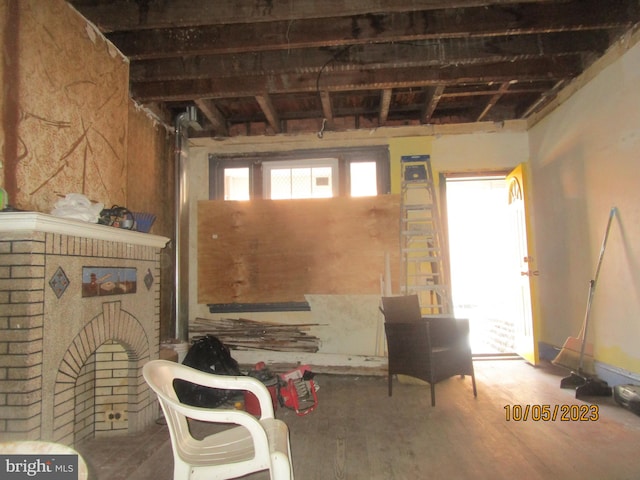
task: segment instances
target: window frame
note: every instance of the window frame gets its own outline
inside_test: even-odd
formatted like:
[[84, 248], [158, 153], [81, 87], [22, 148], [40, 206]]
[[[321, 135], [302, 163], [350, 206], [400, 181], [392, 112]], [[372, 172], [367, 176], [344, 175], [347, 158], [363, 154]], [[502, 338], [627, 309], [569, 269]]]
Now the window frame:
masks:
[[388, 145], [380, 146], [349, 148], [337, 148], [298, 150], [289, 152], [268, 152], [257, 154], [209, 154], [209, 200], [224, 200], [224, 168], [249, 167], [249, 181], [250, 199], [264, 198], [263, 180], [267, 169], [263, 167], [271, 162], [296, 164], [313, 160], [334, 158], [338, 160], [338, 185], [333, 187], [338, 196], [350, 196], [350, 163], [359, 162], [376, 162], [376, 178], [378, 195], [390, 194], [390, 166]]
[[[325, 158], [313, 158], [294, 160], [275, 160], [263, 163], [263, 195], [267, 198], [272, 198], [271, 193], [271, 170], [280, 169], [307, 168], [311, 169], [317, 167], [327, 167], [331, 168], [332, 196], [340, 196], [340, 162], [338, 158], [332, 157]], [[306, 198], [316, 198], [314, 197], [303, 197]]]

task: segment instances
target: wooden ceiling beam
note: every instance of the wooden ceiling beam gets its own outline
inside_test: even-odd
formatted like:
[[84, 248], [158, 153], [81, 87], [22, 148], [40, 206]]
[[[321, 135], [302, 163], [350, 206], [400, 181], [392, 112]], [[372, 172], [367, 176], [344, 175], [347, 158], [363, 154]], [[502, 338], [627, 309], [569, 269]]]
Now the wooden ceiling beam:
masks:
[[530, 115], [543, 107], [548, 103], [553, 100], [559, 91], [565, 86], [567, 82], [565, 79], [561, 79], [550, 89], [542, 95], [535, 100], [520, 116], [520, 118], [526, 118]]
[[381, 95], [379, 111], [379, 125], [383, 126], [386, 122], [388, 117], [392, 96], [392, 89], [387, 88], [382, 90]]
[[486, 116], [489, 112], [505, 94], [508, 90], [512, 82], [503, 82], [500, 87], [498, 91], [490, 98], [482, 112], [479, 115], [476, 121], [482, 121]]
[[[500, 83], [516, 79], [521, 82], [532, 81], [545, 81], [575, 76], [581, 71], [581, 60], [575, 57], [568, 56], [551, 59], [545, 58], [477, 65], [450, 65], [439, 68], [412, 67], [369, 70], [328, 72], [321, 78], [322, 90], [333, 91], [364, 90], [391, 88], [420, 87], [432, 85], [478, 84], [495, 82]], [[238, 76], [166, 82], [143, 82], [132, 84], [132, 97], [141, 103], [161, 101], [182, 101], [197, 98], [224, 98], [254, 96], [263, 95], [265, 91], [271, 94], [301, 92], [317, 92], [318, 85], [316, 72], [294, 74], [247, 76]]]
[[291, 50], [301, 48], [326, 48], [377, 43], [412, 42], [431, 39], [480, 37], [617, 28], [630, 26], [629, 9], [640, 8], [635, 0], [620, 0], [613, 3], [604, 11], [592, 4], [602, 0], [574, 0], [567, 3], [547, 3], [519, 5], [517, 9], [495, 6], [484, 8], [471, 8], [458, 11], [446, 10], [425, 11], [418, 13], [390, 13], [378, 19], [366, 16], [356, 18], [339, 17], [329, 20], [319, 19], [237, 25], [210, 25], [199, 27], [175, 28], [114, 32], [107, 36], [130, 60], [268, 51], [273, 50]]
[[257, 95], [255, 97], [269, 124], [275, 133], [280, 133], [281, 129], [280, 122], [277, 111], [273, 105], [271, 98], [268, 94], [263, 94]]
[[181, 57], [132, 61], [130, 67], [130, 78], [132, 82], [155, 80], [175, 80], [179, 79], [221, 77], [233, 75], [254, 75], [264, 72], [279, 73], [301, 71], [330, 71], [337, 68], [343, 69], [380, 68], [394, 65], [411, 66], [438, 66], [452, 64], [486, 63], [519, 59], [576, 54], [601, 54], [606, 50], [609, 40], [608, 33], [601, 31], [580, 31], [549, 34], [535, 34], [531, 35], [433, 40], [407, 44], [397, 43], [354, 46], [334, 58], [335, 53], [326, 49], [297, 49], [290, 51], [276, 51]]
[[195, 103], [203, 114], [211, 124], [214, 130], [221, 136], [228, 136], [229, 132], [225, 117], [218, 109], [213, 101], [208, 99], [196, 99]]
[[320, 93], [320, 98], [322, 107], [323, 117], [326, 121], [326, 126], [330, 129], [334, 127], [334, 117], [332, 105], [330, 92], [325, 90], [321, 90]]
[[546, 2], [549, 0], [380, 0], [372, 1], [336, 0], [320, 2], [316, 0], [271, 0], [262, 2], [255, 0], [241, 0], [212, 2], [211, 0], [179, 0], [146, 2], [146, 8], [130, 0], [113, 0], [108, 2], [97, 0], [72, 0], [68, 1], [82, 14], [92, 20], [104, 33], [119, 30], [139, 30], [155, 28], [190, 27], [204, 25], [222, 25], [280, 21], [293, 21], [302, 19], [383, 14], [395, 12], [407, 12], [451, 8], [485, 7], [496, 4], [505, 5]]
[[421, 123], [426, 124], [430, 123], [432, 117], [443, 94], [445, 88], [444, 85], [438, 85], [433, 87], [428, 87], [427, 90], [426, 100], [421, 113], [420, 118]]

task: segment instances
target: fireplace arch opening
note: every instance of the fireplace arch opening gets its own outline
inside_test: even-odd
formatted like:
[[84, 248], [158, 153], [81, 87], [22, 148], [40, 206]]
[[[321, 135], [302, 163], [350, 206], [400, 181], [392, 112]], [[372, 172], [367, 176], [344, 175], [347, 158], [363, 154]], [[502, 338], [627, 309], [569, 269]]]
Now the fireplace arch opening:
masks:
[[138, 432], [141, 425], [146, 425], [152, 410], [150, 396], [141, 374], [142, 367], [150, 358], [150, 341], [142, 325], [133, 315], [122, 309], [120, 301], [102, 303], [102, 312], [89, 321], [70, 343], [60, 363], [54, 384], [53, 417], [53, 441], [71, 445], [97, 436]]

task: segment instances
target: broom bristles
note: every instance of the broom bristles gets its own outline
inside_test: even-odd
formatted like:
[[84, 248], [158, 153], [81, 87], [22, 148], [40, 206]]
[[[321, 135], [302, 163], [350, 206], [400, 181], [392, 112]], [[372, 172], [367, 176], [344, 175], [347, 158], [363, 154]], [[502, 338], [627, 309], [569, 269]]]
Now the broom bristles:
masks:
[[553, 364], [592, 375], [595, 374], [595, 369], [592, 344], [586, 344], [582, 361], [582, 368], [580, 368], [580, 354], [582, 346], [582, 339], [575, 337], [569, 337], [556, 357], [552, 361]]

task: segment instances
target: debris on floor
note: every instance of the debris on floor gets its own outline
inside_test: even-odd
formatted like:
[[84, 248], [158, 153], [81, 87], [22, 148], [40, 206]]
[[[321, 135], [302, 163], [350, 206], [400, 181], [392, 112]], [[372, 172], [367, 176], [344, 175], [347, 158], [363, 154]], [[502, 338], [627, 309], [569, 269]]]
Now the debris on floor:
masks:
[[208, 319], [198, 317], [190, 325], [190, 338], [197, 338], [206, 334], [213, 334], [231, 349], [256, 349], [276, 351], [317, 352], [319, 348], [319, 338], [306, 332], [312, 327], [320, 325], [315, 323], [293, 324], [288, 324], [257, 321], [246, 319], [232, 319], [228, 318]]

